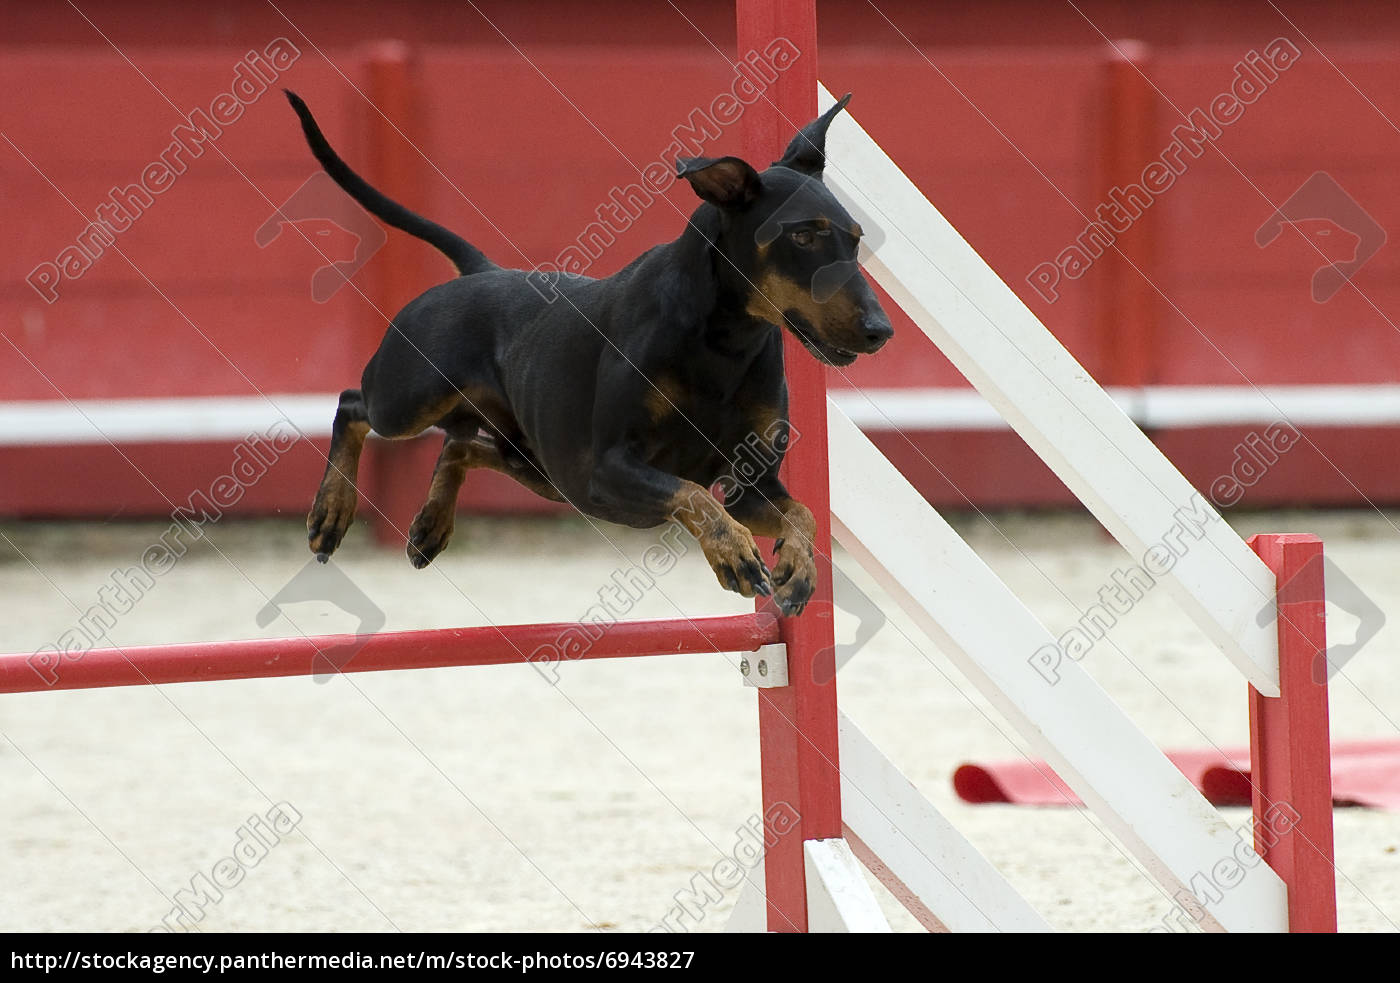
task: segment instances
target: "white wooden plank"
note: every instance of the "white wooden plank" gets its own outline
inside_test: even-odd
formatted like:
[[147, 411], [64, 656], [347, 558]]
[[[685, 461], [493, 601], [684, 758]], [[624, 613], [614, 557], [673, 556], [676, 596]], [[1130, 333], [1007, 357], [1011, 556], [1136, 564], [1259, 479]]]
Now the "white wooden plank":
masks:
[[725, 925], [724, 933], [765, 933], [767, 929], [767, 908], [766, 895], [759, 886], [764, 874], [760, 865], [744, 883], [741, 893]]
[[[1140, 563], [1149, 549], [1180, 542], [1187, 545], [1161, 578], [1189, 614], [1262, 694], [1278, 695], [1277, 629], [1255, 617], [1275, 597], [1273, 574], [1219, 516], [1209, 501], [1193, 488], [855, 121], [849, 114], [839, 114], [827, 136], [828, 181], [848, 205], [878, 222], [884, 240], [864, 264], [871, 274], [1123, 546]], [[834, 102], [823, 87], [818, 97], [823, 110]]]
[[806, 875], [808, 932], [888, 933], [892, 931], [862, 873], [860, 865], [843, 838], [808, 840], [803, 843]]
[[[1048, 631], [844, 415], [828, 403], [834, 534], [962, 671], [1174, 897], [1194, 886], [1207, 895], [1202, 878], [1216, 878], [1218, 867], [1249, 855], [1221, 816], [1143, 734], [1077, 662], [1066, 661], [1054, 686], [1030, 664], [1033, 653], [1052, 640]], [[1239, 931], [1281, 931], [1286, 927], [1285, 887], [1277, 875], [1262, 862], [1244, 868], [1237, 883], [1215, 896], [1202, 897], [1202, 927]]]
[[898, 884], [891, 884], [879, 869], [873, 872], [922, 922], [921, 913], [910, 905], [900, 888], [906, 889], [948, 930], [956, 932], [1047, 932], [1054, 930], [980, 853], [969, 843], [843, 713], [839, 716], [839, 730], [843, 821], [853, 835], [855, 853], [861, 857], [863, 847], [876, 857]]

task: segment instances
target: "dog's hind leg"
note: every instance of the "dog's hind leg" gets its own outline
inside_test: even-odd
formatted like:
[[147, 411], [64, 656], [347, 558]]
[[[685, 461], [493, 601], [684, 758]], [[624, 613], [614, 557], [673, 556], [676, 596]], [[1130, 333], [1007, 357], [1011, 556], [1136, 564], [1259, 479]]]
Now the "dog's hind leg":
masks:
[[360, 390], [347, 390], [342, 392], [334, 421], [327, 467], [307, 519], [309, 548], [324, 563], [339, 545], [353, 519], [357, 502], [356, 478], [360, 456], [370, 428], [364, 400]]
[[426, 567], [447, 545], [454, 530], [457, 498], [467, 471], [472, 467], [473, 449], [471, 441], [447, 436], [433, 473], [428, 498], [411, 525], [407, 545], [407, 555], [413, 566], [419, 569]]
[[408, 557], [414, 568], [423, 569], [446, 548], [454, 530], [457, 498], [468, 471], [474, 468], [487, 468], [508, 475], [535, 493], [553, 501], [564, 502], [563, 497], [536, 468], [532, 462], [505, 458], [492, 438], [467, 439], [448, 435], [434, 471], [427, 500], [412, 523], [407, 548]]

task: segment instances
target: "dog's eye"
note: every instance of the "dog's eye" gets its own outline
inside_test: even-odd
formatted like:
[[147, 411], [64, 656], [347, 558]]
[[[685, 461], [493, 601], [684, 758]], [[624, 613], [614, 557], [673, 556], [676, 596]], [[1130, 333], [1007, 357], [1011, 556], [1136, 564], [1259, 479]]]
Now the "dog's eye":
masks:
[[830, 229], [822, 229], [816, 230], [808, 228], [793, 231], [790, 235], [792, 241], [801, 248], [810, 248], [815, 245], [817, 236], [830, 236]]

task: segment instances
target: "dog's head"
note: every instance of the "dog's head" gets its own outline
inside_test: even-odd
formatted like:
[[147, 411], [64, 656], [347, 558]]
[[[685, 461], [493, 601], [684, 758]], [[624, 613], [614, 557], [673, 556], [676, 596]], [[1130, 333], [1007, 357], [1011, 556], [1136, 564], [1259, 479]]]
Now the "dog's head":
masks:
[[813, 355], [827, 364], [846, 367], [861, 354], [875, 353], [894, 333], [875, 293], [859, 270], [857, 250], [864, 231], [823, 183], [826, 132], [832, 120], [850, 99], [849, 93], [832, 108], [802, 129], [788, 146], [782, 158], [761, 173], [738, 157], [680, 159], [677, 172], [689, 181], [699, 197], [717, 207], [722, 217], [723, 241], [715, 244], [731, 265], [724, 275], [736, 281], [750, 316], [791, 329]]

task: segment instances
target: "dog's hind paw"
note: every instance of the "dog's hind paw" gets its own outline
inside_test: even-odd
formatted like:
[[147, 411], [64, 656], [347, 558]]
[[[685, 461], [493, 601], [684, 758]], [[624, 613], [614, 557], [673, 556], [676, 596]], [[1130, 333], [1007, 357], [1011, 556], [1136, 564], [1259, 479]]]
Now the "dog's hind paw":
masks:
[[320, 562], [325, 563], [339, 546], [353, 519], [354, 507], [353, 499], [347, 508], [332, 496], [318, 496], [307, 519], [309, 548]]
[[447, 547], [454, 529], [454, 519], [451, 509], [446, 510], [445, 517], [436, 510], [431, 510], [426, 506], [418, 514], [411, 526], [406, 551], [410, 563], [417, 569], [424, 569]]
[[411, 564], [416, 569], [425, 569], [441, 551], [441, 549], [422, 548], [410, 541], [406, 548], [406, 553]]

